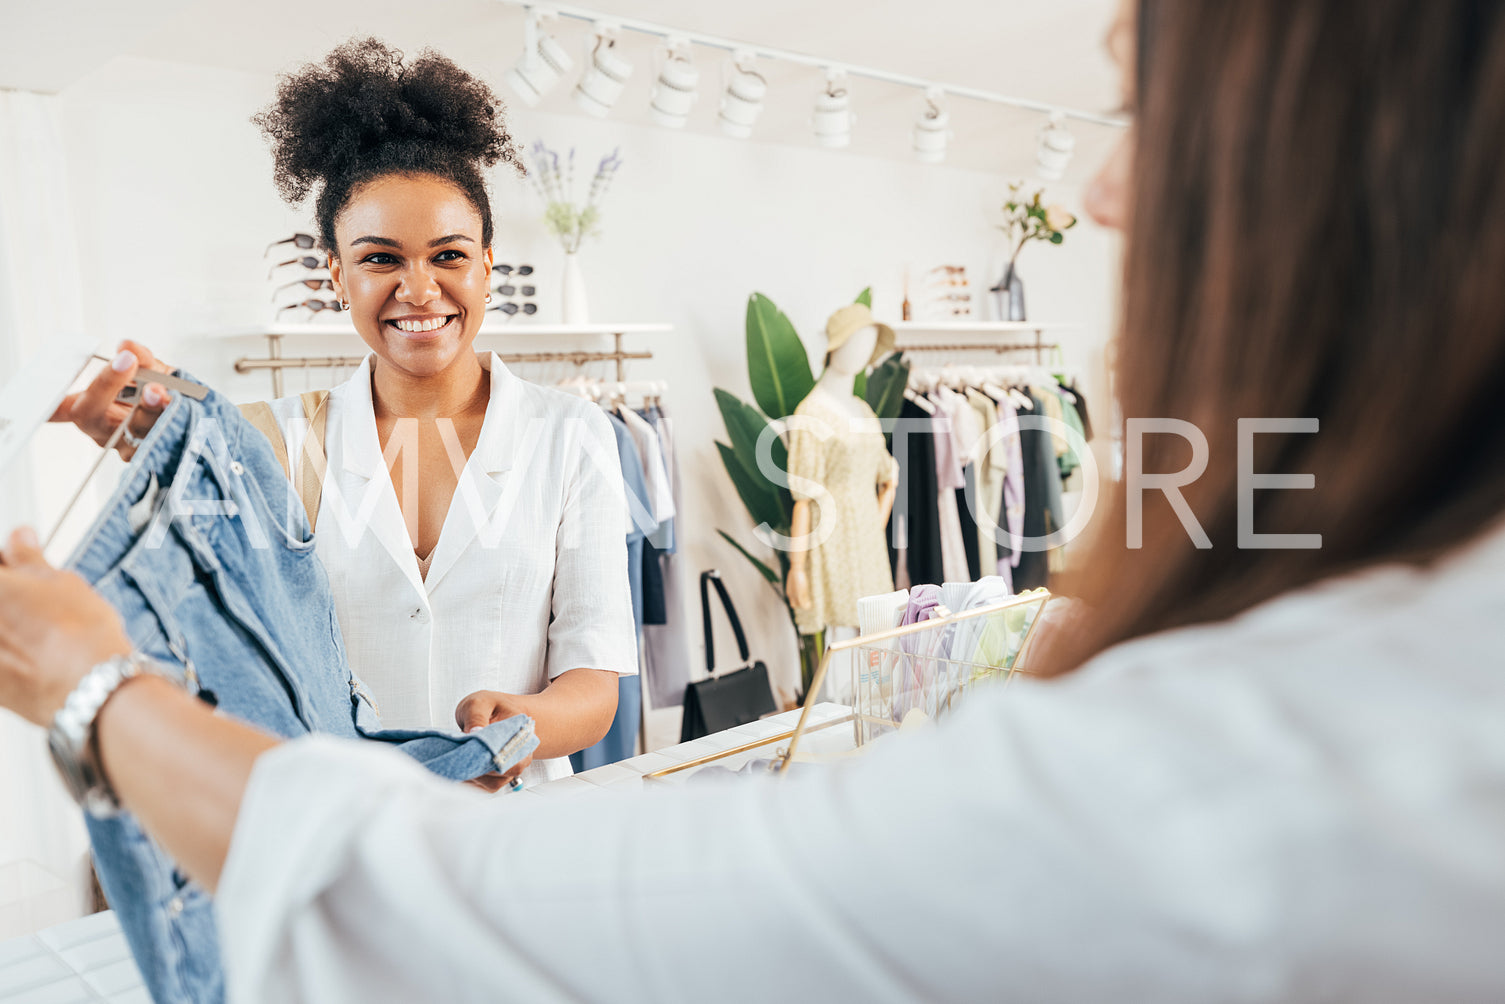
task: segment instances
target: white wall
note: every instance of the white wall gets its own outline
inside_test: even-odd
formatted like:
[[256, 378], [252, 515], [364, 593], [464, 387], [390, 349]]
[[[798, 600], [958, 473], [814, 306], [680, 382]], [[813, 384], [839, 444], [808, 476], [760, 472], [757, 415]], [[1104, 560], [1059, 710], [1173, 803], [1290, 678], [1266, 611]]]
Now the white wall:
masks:
[[[521, 110], [511, 120], [520, 144], [540, 137], [557, 149], [575, 146], [586, 165], [620, 144], [626, 162], [605, 205], [604, 234], [582, 253], [594, 320], [670, 322], [676, 332], [637, 341], [656, 358], [630, 367], [630, 377], [668, 380], [668, 405], [680, 424], [685, 492], [681, 558], [692, 571], [719, 566], [745, 615], [754, 647], [787, 688], [797, 676], [797, 656], [787, 617], [765, 584], [714, 532], [721, 527], [751, 544], [747, 517], [722, 471], [713, 443], [723, 432], [710, 389], [717, 385], [748, 397], [742, 322], [748, 293], [762, 291], [787, 311], [819, 364], [825, 316], [871, 283], [878, 315], [897, 318], [902, 268], [961, 262], [982, 290], [1001, 272], [1001, 239], [992, 226], [1006, 186], [1001, 176], [793, 147], [754, 143]], [[214, 338], [213, 332], [252, 327], [269, 319], [263, 247], [308, 223], [308, 214], [284, 207], [274, 191], [268, 150], [248, 119], [272, 97], [271, 77], [147, 60], [121, 58], [63, 93], [65, 131], [84, 265], [83, 300], [87, 322], [103, 337], [138, 339], [241, 401], [271, 396], [267, 374], [237, 375], [233, 358], [265, 350], [256, 340]], [[1118, 240], [1084, 221], [1061, 247], [1031, 247], [1021, 261], [1034, 318], [1078, 322], [1082, 328], [1066, 336], [1068, 360], [1084, 372], [1091, 395], [1101, 401], [1101, 351], [1114, 309]], [[504, 170], [494, 179], [498, 260], [529, 261], [539, 268], [540, 321], [555, 319], [560, 252], [542, 228], [532, 189]], [[359, 352], [352, 334], [290, 345], [287, 353]], [[570, 368], [520, 367], [524, 375], [552, 382]], [[656, 723], [655, 741], [669, 741], [673, 716]], [[1078, 207], [1078, 191], [1064, 188], [1052, 196]], [[292, 376], [288, 391], [304, 389], [303, 379]], [[537, 341], [489, 343], [500, 349]]]

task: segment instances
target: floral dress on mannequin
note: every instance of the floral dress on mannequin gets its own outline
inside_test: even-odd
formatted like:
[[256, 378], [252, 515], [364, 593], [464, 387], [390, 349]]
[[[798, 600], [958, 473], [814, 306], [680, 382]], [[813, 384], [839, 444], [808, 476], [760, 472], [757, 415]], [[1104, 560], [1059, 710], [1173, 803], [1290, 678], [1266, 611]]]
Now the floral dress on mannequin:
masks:
[[[818, 541], [829, 528], [829, 535], [808, 552], [806, 566], [812, 605], [794, 610], [800, 633], [812, 634], [833, 626], [857, 627], [857, 599], [893, 590], [892, 578], [878, 503], [879, 488], [897, 479], [898, 465], [888, 453], [879, 420], [861, 399], [854, 398], [863, 415], [854, 418], [823, 392], [811, 392], [794, 413], [822, 424], [834, 434], [822, 438], [816, 430], [794, 427], [788, 434], [790, 488], [795, 501], [809, 501], [815, 508], [811, 515], [811, 538]], [[823, 497], [815, 486], [822, 486], [827, 494]]]

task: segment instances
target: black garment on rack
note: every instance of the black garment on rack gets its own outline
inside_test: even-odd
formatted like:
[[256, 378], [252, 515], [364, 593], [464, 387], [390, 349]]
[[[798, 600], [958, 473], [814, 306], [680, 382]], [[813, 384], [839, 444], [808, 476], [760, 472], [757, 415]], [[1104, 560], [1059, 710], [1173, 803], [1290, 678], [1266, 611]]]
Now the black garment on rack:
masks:
[[944, 579], [938, 509], [938, 481], [936, 477], [934, 435], [930, 415], [912, 402], [905, 399], [899, 418], [906, 421], [905, 436], [895, 432], [891, 448], [900, 468], [896, 497], [888, 534], [891, 570], [897, 573], [898, 552], [895, 547], [898, 517], [904, 517], [906, 550], [905, 561], [911, 584], [942, 583]]
[[643, 624], [648, 625], [664, 625], [668, 623], [663, 570], [660, 558], [667, 553], [654, 547], [652, 540], [645, 540], [642, 559], [643, 605]]
[[[980, 542], [976, 522], [968, 499], [969, 493], [974, 501], [978, 496], [975, 464], [968, 464], [963, 470], [966, 486], [955, 491], [956, 501], [962, 533], [970, 581], [976, 582], [982, 575]], [[992, 574], [996, 569], [990, 569], [988, 574]]]
[[[1020, 437], [1023, 463], [1025, 502], [1023, 535], [1028, 538], [1040, 538], [1060, 529], [1063, 521], [1062, 486], [1052, 437], [1048, 429], [1021, 429]], [[1013, 588], [1015, 593], [1048, 585], [1049, 575], [1048, 551], [1026, 551], [1021, 554], [1020, 561], [1013, 573]], [[1022, 412], [1020, 417], [1045, 415], [1043, 403], [1034, 393], [1026, 391], [1033, 405], [1032, 411]]]
[[1069, 384], [1063, 386], [1076, 398], [1076, 409], [1083, 425], [1083, 438], [1089, 441], [1093, 439], [1092, 423], [1089, 417], [1087, 403], [1082, 393], [1078, 388], [1077, 384], [1074, 380]]

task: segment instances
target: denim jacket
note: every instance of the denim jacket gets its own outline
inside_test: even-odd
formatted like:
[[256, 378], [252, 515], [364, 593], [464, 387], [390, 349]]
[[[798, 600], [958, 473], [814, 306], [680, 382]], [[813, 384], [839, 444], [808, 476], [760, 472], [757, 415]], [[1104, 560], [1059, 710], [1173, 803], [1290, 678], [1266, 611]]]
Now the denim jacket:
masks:
[[[526, 718], [518, 716], [466, 735], [436, 731], [382, 730], [374, 701], [349, 669], [326, 575], [317, 558], [303, 509], [269, 443], [226, 399], [211, 391], [202, 402], [177, 394], [123, 474], [112, 499], [67, 564], [116, 607], [137, 650], [183, 673], [192, 691], [224, 713], [285, 738], [316, 732], [394, 744], [440, 777], [462, 781], [509, 767], [537, 747]], [[224, 999], [224, 981], [211, 902], [206, 892], [187, 880], [128, 813], [108, 818], [85, 817], [101, 882], [147, 985], [158, 1004], [203, 1004]]]

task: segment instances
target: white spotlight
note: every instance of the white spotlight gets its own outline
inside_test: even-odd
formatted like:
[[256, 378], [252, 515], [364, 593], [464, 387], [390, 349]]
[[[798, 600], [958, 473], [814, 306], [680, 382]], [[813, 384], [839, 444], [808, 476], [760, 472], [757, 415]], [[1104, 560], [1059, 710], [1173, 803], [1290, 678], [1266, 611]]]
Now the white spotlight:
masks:
[[1036, 173], [1040, 179], [1052, 181], [1062, 177], [1073, 155], [1076, 138], [1065, 128], [1063, 115], [1056, 111], [1038, 133]]
[[508, 83], [526, 105], [535, 106], [573, 66], [573, 60], [552, 36], [540, 30], [540, 19], [538, 13], [529, 9], [525, 25], [525, 42], [523, 54], [506, 76]]
[[659, 124], [671, 128], [683, 128], [698, 96], [699, 72], [689, 58], [689, 42], [683, 39], [671, 38], [668, 43], [667, 57], [660, 71], [654, 88], [649, 117]]
[[630, 62], [615, 51], [615, 28], [598, 21], [595, 40], [586, 68], [573, 93], [576, 104], [587, 112], [598, 117], [604, 117], [609, 113], [622, 92], [634, 68]]
[[741, 139], [750, 138], [753, 127], [762, 110], [767, 88], [766, 80], [752, 68], [756, 54], [746, 50], [740, 50], [735, 53], [730, 78], [720, 105], [718, 115], [721, 131], [728, 136]]
[[812, 122], [812, 126], [817, 142], [822, 146], [830, 148], [842, 148], [849, 145], [854, 117], [850, 109], [850, 99], [848, 91], [842, 82], [842, 74], [839, 70], [827, 69], [825, 88], [817, 95]]
[[912, 138], [913, 149], [918, 160], [925, 163], [940, 163], [945, 159], [947, 147], [951, 134], [949, 130], [949, 113], [940, 105], [945, 93], [939, 88], [929, 88], [925, 93], [925, 106], [914, 127]]

